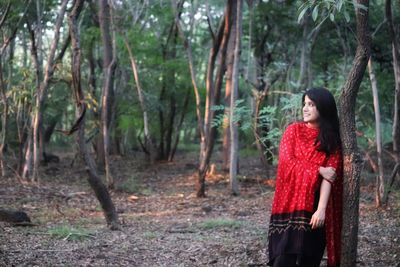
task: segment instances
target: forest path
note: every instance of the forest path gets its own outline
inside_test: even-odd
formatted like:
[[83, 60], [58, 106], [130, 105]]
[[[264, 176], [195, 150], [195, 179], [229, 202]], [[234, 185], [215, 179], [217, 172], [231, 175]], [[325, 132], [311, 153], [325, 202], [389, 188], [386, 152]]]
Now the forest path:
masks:
[[[114, 158], [113, 165], [117, 184], [112, 196], [118, 211], [123, 227], [123, 231], [110, 231], [105, 227], [102, 213], [98, 203], [87, 184], [84, 170], [70, 167], [71, 160], [64, 160], [60, 163], [44, 167], [41, 187], [17, 185], [12, 178], [0, 181], [0, 201], [2, 207], [24, 209], [38, 226], [30, 227], [15, 227], [5, 224], [0, 224], [0, 266], [22, 265], [37, 266], [266, 266], [267, 258], [265, 253], [267, 229], [271, 202], [273, 195], [273, 187], [267, 186], [263, 179], [268, 178], [255, 160], [241, 160], [240, 189], [242, 194], [237, 197], [231, 196], [227, 190], [228, 184], [227, 175], [217, 172], [207, 178], [207, 198], [195, 199], [194, 188], [196, 176], [193, 160], [186, 156], [178, 158], [174, 163], [159, 163], [154, 166], [147, 166], [145, 161], [138, 159]], [[400, 207], [398, 194], [393, 194], [391, 201], [398, 200], [386, 210], [375, 210], [373, 200], [373, 186], [363, 186], [360, 209], [359, 262], [358, 266], [377, 266], [398, 267], [400, 256]]]

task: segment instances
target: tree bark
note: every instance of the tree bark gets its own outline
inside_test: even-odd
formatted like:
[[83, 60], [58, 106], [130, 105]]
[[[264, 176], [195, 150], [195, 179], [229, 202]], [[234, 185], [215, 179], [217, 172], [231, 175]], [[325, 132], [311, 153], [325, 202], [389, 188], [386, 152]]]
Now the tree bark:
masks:
[[71, 68], [72, 74], [74, 95], [77, 111], [77, 119], [82, 117], [77, 134], [77, 142], [79, 151], [83, 161], [85, 163], [88, 176], [88, 181], [102, 207], [108, 226], [113, 230], [120, 229], [117, 213], [106, 186], [102, 182], [97, 173], [95, 164], [88, 151], [86, 146], [85, 135], [85, 118], [86, 106], [83, 91], [81, 85], [81, 58], [80, 37], [77, 19], [83, 6], [84, 0], [75, 0], [73, 8], [69, 16], [68, 22], [70, 27], [71, 42], [72, 48], [72, 64]]
[[182, 126], [184, 121], [185, 115], [187, 112], [188, 107], [189, 105], [190, 93], [190, 89], [188, 89], [188, 90], [185, 97], [180, 118], [175, 131], [175, 138], [170, 152], [168, 157], [168, 161], [172, 162], [177, 149], [178, 144], [180, 139], [180, 134]]
[[[186, 37], [184, 33], [179, 19], [178, 18], [177, 25], [178, 29], [182, 39], [183, 39], [185, 49], [187, 54], [190, 73], [191, 77], [191, 81], [192, 83], [195, 96], [196, 105], [196, 109], [197, 125], [200, 136], [200, 142], [201, 146], [200, 151], [202, 151], [205, 149], [202, 147], [205, 143], [205, 139], [204, 122], [201, 109], [201, 99], [199, 91], [196, 80], [196, 71], [194, 67], [192, 51], [190, 39]], [[190, 14], [191, 18], [191, 24], [190, 22], [191, 27], [190, 32], [192, 32], [192, 25], [194, 17], [194, 14]]]
[[56, 51], [59, 40], [60, 34], [60, 29], [62, 24], [68, 1], [69, 0], [63, 0], [56, 21], [54, 28], [54, 36], [53, 40], [51, 44], [46, 66], [44, 73], [43, 81], [41, 82], [39, 90], [36, 97], [36, 103], [33, 124], [33, 166], [32, 177], [33, 181], [39, 182], [39, 175], [38, 171], [39, 167], [41, 153], [39, 145], [40, 132], [41, 128], [42, 114], [42, 106], [43, 108], [46, 93], [50, 80], [53, 75], [55, 66], [54, 61]]
[[[360, 176], [363, 162], [357, 146], [355, 116], [355, 107], [358, 90], [364, 74], [370, 54], [370, 35], [368, 27], [368, 9], [364, 10], [356, 7], [357, 43], [357, 47], [351, 70], [344, 85], [340, 99], [341, 116], [340, 117], [340, 128], [342, 141], [344, 185], [343, 200], [344, 205], [343, 212], [342, 246], [341, 251], [341, 267], [356, 266], [359, 211]], [[369, 0], [358, 0], [354, 2], [369, 8]]]
[[[223, 125], [223, 144], [222, 148], [223, 164], [222, 169], [227, 172], [231, 171], [230, 170], [231, 146], [231, 137], [232, 133], [231, 126], [231, 121], [232, 111], [235, 105], [235, 101], [232, 107], [233, 79], [233, 72], [235, 57], [236, 42], [237, 36], [236, 37], [237, 9], [237, 3], [233, 1], [232, 6], [232, 12], [230, 18], [232, 22], [231, 30], [229, 36], [227, 47], [226, 58], [226, 75], [225, 84], [226, 82], [225, 91], [225, 113]], [[232, 131], [237, 131], [237, 129]]]
[[231, 142], [230, 157], [230, 190], [233, 195], [239, 195], [239, 188], [237, 178], [238, 154], [238, 126], [236, 121], [235, 123], [235, 104], [238, 97], [239, 68], [239, 64], [241, 44], [242, 22], [242, 10], [243, 0], [239, 0], [237, 3], [236, 14], [235, 18], [236, 22], [233, 27], [231, 35], [235, 37], [234, 54], [234, 59], [231, 78], [232, 80], [232, 90], [230, 106], [231, 106], [230, 119]]
[[[24, 155], [24, 165], [22, 169], [22, 177], [27, 180], [33, 178], [29, 176], [33, 175], [32, 174], [33, 140], [33, 133], [35, 117], [35, 113], [31, 111], [30, 120], [30, 125], [28, 130], [27, 139], [27, 143], [25, 144]], [[35, 36], [36, 35], [29, 22], [27, 22], [27, 26], [31, 42], [31, 52], [32, 62], [34, 66], [35, 70], [35, 87], [37, 94], [40, 90], [41, 72], [41, 67], [39, 64], [38, 53], [38, 49]]]
[[112, 40], [110, 26], [112, 22], [111, 19], [110, 7], [107, 0], [101, 0], [99, 3], [99, 21], [102, 38], [103, 50], [103, 81], [102, 98], [101, 121], [104, 150], [104, 163], [107, 185], [110, 189], [114, 187], [114, 180], [112, 176], [110, 168], [109, 149], [109, 144], [110, 140], [109, 135], [110, 118], [111, 114], [110, 111], [112, 104], [114, 74], [116, 66], [116, 56], [113, 52]]
[[302, 91], [312, 86], [312, 51], [322, 25], [320, 23], [316, 28], [312, 28], [310, 24], [312, 19], [311, 16], [311, 12], [306, 12], [308, 13], [304, 16], [302, 25], [303, 27], [303, 35], [301, 45], [300, 71], [297, 84], [298, 84], [300, 91]]
[[375, 193], [376, 199], [376, 204], [379, 208], [383, 203], [383, 198], [385, 190], [384, 171], [383, 169], [382, 154], [381, 126], [380, 109], [378, 91], [377, 82], [374, 71], [371, 56], [368, 62], [368, 67], [369, 75], [371, 83], [372, 90], [375, 115], [375, 119], [376, 141], [377, 150], [378, 166], [378, 174], [376, 180], [376, 195]]
[[388, 28], [390, 39], [392, 46], [393, 68], [395, 81], [394, 106], [393, 123], [392, 133], [393, 147], [393, 151], [396, 157], [396, 163], [400, 165], [400, 49], [399, 36], [398, 32], [396, 32], [392, 16], [391, 0], [386, 0], [385, 5], [385, 14], [388, 25]]
[[128, 42], [126, 38], [124, 38], [124, 42], [126, 47], [127, 48], [130, 60], [132, 71], [133, 72], [137, 91], [140, 105], [142, 110], [143, 116], [144, 131], [145, 139], [145, 145], [147, 150], [150, 154], [149, 156], [152, 164], [153, 162], [154, 164], [156, 157], [156, 153], [155, 149], [150, 132], [149, 127], [148, 112], [146, 103], [143, 95], [143, 91], [139, 78], [139, 74], [138, 69], [135, 58], [130, 47]]
[[8, 122], [8, 107], [9, 109], [6, 93], [6, 84], [3, 77], [3, 70], [2, 65], [3, 65], [2, 61], [2, 57], [0, 55], [0, 92], [1, 100], [3, 103], [2, 117], [1, 124], [2, 132], [1, 130], [0, 151], [0, 165], [1, 175], [3, 178], [6, 174], [6, 170], [4, 162], [4, 155], [6, 142], [7, 138]]
[[[11, 31], [10, 36], [4, 39], [0, 49], [0, 98], [3, 103], [3, 108], [1, 122], [1, 128], [2, 126], [0, 141], [0, 164], [1, 176], [6, 176], [6, 170], [4, 162], [4, 154], [6, 146], [7, 139], [8, 123], [8, 113], [9, 107], [8, 102], [8, 98], [6, 94], [6, 90], [11, 80], [11, 69], [10, 69], [8, 82], [5, 82], [3, 75], [3, 55], [7, 48], [12, 43], [15, 38], [18, 29], [21, 23], [27, 12], [30, 2], [30, 0], [26, 6], [25, 10], [15, 26]], [[0, 28], [4, 25], [10, 10], [11, 2], [9, 2], [4, 12], [0, 22]], [[13, 51], [10, 51], [10, 61], [12, 60], [12, 56]]]
[[[219, 101], [223, 75], [225, 70], [225, 63], [227, 44], [228, 42], [231, 25], [230, 19], [232, 0], [229, 0], [226, 7], [223, 21], [220, 25], [217, 35], [213, 41], [213, 45], [210, 52], [208, 63], [206, 79], [206, 97], [204, 123], [204, 129], [205, 137], [203, 141], [200, 145], [200, 151], [198, 175], [198, 179], [196, 185], [196, 193], [197, 197], [205, 197], [205, 178], [208, 168], [215, 141], [216, 129], [215, 127], [211, 128], [211, 123], [216, 112], [211, 109], [211, 106], [219, 104]], [[220, 52], [220, 60], [214, 84], [214, 73], [216, 65], [217, 56]]]

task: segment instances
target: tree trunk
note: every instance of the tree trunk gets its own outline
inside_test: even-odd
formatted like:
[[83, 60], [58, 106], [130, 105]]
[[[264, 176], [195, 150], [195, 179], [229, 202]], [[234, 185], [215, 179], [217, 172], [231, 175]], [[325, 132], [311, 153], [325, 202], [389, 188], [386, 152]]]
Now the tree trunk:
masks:
[[309, 45], [310, 40], [307, 38], [309, 33], [310, 24], [311, 16], [311, 12], [307, 11], [303, 18], [302, 23], [303, 32], [302, 37], [301, 45], [300, 64], [300, 70], [298, 79], [297, 83], [299, 87], [299, 91], [303, 90], [307, 87], [308, 83], [308, 76], [307, 74], [308, 66], [310, 63], [310, 53], [309, 49], [310, 43]]
[[[223, 23], [221, 23], [216, 37], [210, 52], [208, 63], [206, 81], [206, 97], [204, 123], [204, 129], [205, 137], [203, 141], [200, 145], [200, 154], [198, 174], [198, 179], [196, 185], [196, 193], [197, 197], [205, 197], [205, 178], [208, 168], [215, 141], [216, 128], [211, 128], [211, 123], [214, 117], [215, 112], [210, 108], [214, 105], [219, 104], [219, 101], [222, 82], [222, 77], [225, 69], [224, 64], [225, 66], [226, 51], [231, 25], [230, 19], [232, 0], [229, 0], [226, 7]], [[217, 71], [216, 78], [214, 84], [214, 74], [218, 52], [220, 52], [220, 58], [219, 67]]]
[[182, 110], [181, 116], [175, 131], [175, 139], [171, 150], [168, 157], [168, 161], [172, 162], [177, 149], [178, 144], [180, 139], [180, 134], [183, 122], [184, 122], [185, 115], [187, 112], [188, 107], [189, 103], [190, 95], [190, 89], [188, 89], [188, 90], [185, 97], [183, 105]]
[[248, 77], [247, 81], [251, 84], [253, 88], [252, 92], [254, 104], [254, 113], [253, 132], [261, 163], [267, 169], [268, 163], [272, 164], [272, 160], [273, 156], [271, 150], [271, 144], [267, 141], [261, 142], [261, 137], [267, 135], [269, 130], [265, 123], [261, 128], [260, 125], [259, 113], [268, 91], [273, 82], [277, 81], [279, 76], [275, 77], [275, 81], [269, 81], [268, 77], [266, 77], [267, 67], [273, 62], [272, 57], [273, 51], [267, 48], [267, 41], [273, 27], [266, 19], [267, 30], [261, 34], [254, 34], [254, 38], [252, 46], [253, 48], [253, 53], [255, 64], [255, 77], [252, 78]]
[[[0, 163], [1, 177], [6, 175], [4, 160], [4, 154], [6, 146], [7, 139], [8, 123], [8, 113], [9, 107], [8, 102], [8, 98], [6, 94], [6, 90], [9, 85], [11, 81], [12, 65], [10, 65], [9, 75], [7, 83], [4, 79], [3, 74], [3, 56], [7, 48], [11, 43], [9, 63], [12, 64], [13, 50], [14, 50], [13, 43], [18, 29], [27, 12], [30, 3], [28, 3], [25, 9], [20, 18], [14, 27], [10, 31], [10, 36], [6, 37], [4, 36], [3, 42], [0, 49], [0, 99], [3, 104], [3, 108], [1, 122], [1, 126], [2, 128], [0, 138]], [[11, 2], [9, 2], [2, 16], [0, 29], [6, 20], [10, 10]]]
[[[203, 147], [205, 144], [205, 139], [204, 122], [201, 111], [201, 100], [199, 90], [197, 86], [196, 77], [196, 72], [194, 67], [193, 60], [191, 44], [188, 38], [185, 36], [181, 26], [180, 21], [178, 16], [175, 16], [178, 18], [177, 22], [177, 26], [182, 39], [183, 39], [185, 49], [188, 57], [188, 61], [191, 78], [192, 83], [196, 101], [196, 107], [197, 125], [200, 136], [200, 142], [201, 146], [200, 149], [201, 153], [206, 149]], [[194, 14], [192, 12], [190, 15], [191, 22], [190, 23], [191, 27], [190, 32], [192, 32], [192, 26], [194, 18]]]
[[[32, 172], [32, 158], [33, 146], [32, 148], [33, 140], [33, 132], [35, 116], [34, 112], [31, 111], [30, 119], [29, 123], [30, 123], [29, 129], [26, 131], [28, 132], [27, 137], [27, 143], [25, 144], [24, 161], [24, 165], [22, 169], [22, 177], [27, 180], [31, 178]], [[35, 70], [35, 87], [37, 94], [40, 90], [41, 72], [41, 67], [39, 66], [38, 51], [37, 45], [36, 43], [35, 32], [28, 21], [27, 26], [31, 42], [31, 50], [32, 62], [34, 66]]]
[[[223, 164], [222, 169], [227, 172], [231, 171], [230, 170], [231, 146], [231, 137], [232, 133], [231, 126], [231, 121], [232, 111], [234, 108], [235, 104], [234, 102], [232, 106], [232, 97], [235, 97], [232, 95], [233, 87], [233, 71], [235, 58], [236, 40], [236, 30], [237, 4], [235, 1], [232, 5], [232, 13], [230, 18], [232, 22], [230, 33], [227, 46], [226, 59], [226, 73], [225, 100], [225, 113], [223, 125], [223, 145], [222, 149], [223, 159]], [[237, 131], [237, 129], [232, 131]]]
[[45, 95], [55, 68], [54, 61], [56, 51], [59, 40], [60, 34], [60, 29], [62, 24], [68, 1], [69, 0], [63, 0], [56, 21], [54, 28], [54, 37], [52, 42], [50, 48], [49, 54], [47, 60], [47, 64], [44, 73], [44, 77], [36, 97], [36, 103], [33, 124], [33, 168], [32, 177], [33, 181], [39, 182], [38, 167], [39, 169], [40, 158], [42, 153], [40, 153], [39, 141], [41, 127], [42, 115], [42, 108], [44, 104]]
[[[341, 139], [342, 137], [344, 186], [343, 199], [343, 225], [342, 234], [341, 267], [356, 266], [359, 211], [360, 176], [362, 167], [362, 158], [358, 150], [356, 137], [355, 110], [355, 106], [358, 90], [364, 74], [370, 54], [370, 36], [368, 26], [368, 9], [364, 10], [356, 7], [357, 43], [357, 48], [353, 64], [343, 88], [340, 98], [340, 106], [341, 110], [340, 123]], [[358, 0], [355, 2], [368, 8], [369, 4], [369, 0]]]
[[99, 21], [102, 38], [103, 50], [103, 81], [102, 98], [101, 121], [104, 150], [104, 163], [107, 185], [110, 189], [114, 187], [114, 180], [112, 176], [110, 168], [109, 149], [109, 144], [110, 140], [109, 135], [110, 118], [111, 114], [110, 111], [112, 104], [114, 74], [116, 66], [116, 59], [113, 50], [111, 33], [111, 16], [110, 7], [107, 0], [101, 0], [99, 3]]
[[307, 12], [307, 13], [304, 17], [302, 25], [303, 25], [303, 34], [301, 46], [300, 72], [298, 80], [298, 84], [300, 91], [304, 90], [312, 86], [313, 79], [312, 78], [312, 51], [320, 30], [322, 24], [319, 24], [316, 28], [312, 28], [310, 24], [312, 19], [311, 16], [311, 12]]
[[377, 149], [378, 167], [378, 174], [376, 180], [376, 204], [379, 208], [382, 204], [385, 188], [384, 174], [382, 158], [382, 151], [381, 128], [381, 124], [380, 111], [378, 91], [377, 82], [372, 64], [371, 56], [368, 62], [368, 67], [369, 75], [371, 83], [373, 98], [375, 117], [376, 142]]
[[392, 16], [391, 0], [386, 0], [385, 5], [385, 14], [388, 25], [389, 34], [392, 45], [393, 68], [395, 80], [394, 106], [393, 124], [392, 133], [393, 147], [393, 151], [396, 157], [396, 163], [400, 165], [400, 50], [399, 37], [398, 32], [396, 32]]
[[133, 72], [137, 91], [140, 105], [142, 110], [143, 116], [143, 120], [145, 140], [145, 145], [147, 150], [150, 154], [149, 156], [152, 164], [153, 162], [154, 164], [156, 157], [156, 152], [152, 139], [149, 128], [148, 112], [146, 103], [143, 95], [143, 91], [139, 78], [138, 68], [134, 56], [126, 38], [124, 38], [124, 42], [126, 47], [127, 48], [130, 59], [132, 71]]
[[9, 109], [6, 93], [6, 84], [3, 77], [3, 69], [2, 65], [3, 65], [1, 54], [0, 56], [0, 92], [1, 100], [3, 103], [2, 117], [1, 124], [2, 132], [1, 130], [0, 151], [0, 163], [1, 175], [3, 178], [6, 174], [6, 170], [4, 162], [4, 155], [6, 142], [7, 138], [8, 122], [8, 107]]
[[231, 100], [230, 107], [231, 105], [230, 122], [231, 138], [230, 161], [230, 187], [232, 195], [239, 195], [239, 188], [237, 179], [238, 153], [238, 126], [236, 121], [235, 123], [235, 104], [238, 97], [239, 68], [239, 64], [241, 44], [242, 22], [242, 10], [243, 0], [239, 0], [237, 3], [236, 14], [235, 18], [236, 22], [233, 26], [231, 35], [235, 37], [234, 55], [234, 59], [231, 80], [232, 78], [232, 89]]
[[85, 163], [88, 176], [88, 181], [102, 207], [108, 226], [113, 230], [120, 229], [117, 213], [106, 186], [102, 183], [100, 178], [97, 173], [95, 164], [88, 151], [86, 146], [85, 135], [85, 119], [84, 115], [86, 111], [86, 105], [84, 102], [84, 94], [81, 85], [81, 73], [80, 69], [81, 63], [81, 56], [80, 39], [77, 19], [83, 6], [84, 0], [76, 0], [68, 19], [70, 30], [72, 50], [72, 73], [74, 96], [77, 109], [77, 119], [81, 118], [82, 119], [79, 126], [77, 137], [78, 148], [83, 161]]

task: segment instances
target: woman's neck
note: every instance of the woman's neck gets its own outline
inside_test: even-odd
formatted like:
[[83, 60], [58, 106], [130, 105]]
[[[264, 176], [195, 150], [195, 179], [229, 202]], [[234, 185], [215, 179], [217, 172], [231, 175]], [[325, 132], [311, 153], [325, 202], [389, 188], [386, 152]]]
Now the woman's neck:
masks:
[[319, 124], [316, 122], [307, 122], [306, 125], [308, 128], [318, 129], [319, 128]]

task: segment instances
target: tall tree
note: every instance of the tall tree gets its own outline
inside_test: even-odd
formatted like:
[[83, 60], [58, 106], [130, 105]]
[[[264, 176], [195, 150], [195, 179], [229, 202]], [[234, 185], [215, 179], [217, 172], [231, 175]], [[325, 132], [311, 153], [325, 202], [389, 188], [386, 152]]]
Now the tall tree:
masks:
[[[32, 122], [33, 154], [33, 161], [32, 180], [38, 182], [39, 180], [39, 166], [41, 155], [40, 143], [41, 129], [43, 114], [43, 108], [48, 87], [51, 79], [54, 73], [55, 67], [55, 55], [57, 47], [59, 42], [60, 34], [60, 29], [62, 25], [68, 2], [68, 0], [63, 0], [60, 7], [59, 13], [58, 13], [54, 27], [54, 37], [50, 47], [49, 53], [47, 57], [47, 62], [44, 71], [43, 79], [36, 93], [35, 104], [35, 108]], [[40, 66], [36, 70], [40, 70]]]
[[236, 37], [237, 9], [237, 5], [236, 0], [232, 5], [232, 12], [230, 18], [232, 20], [232, 24], [227, 46], [226, 57], [226, 64], [225, 87], [225, 113], [223, 127], [223, 143], [222, 150], [223, 164], [222, 169], [228, 173], [230, 169], [231, 145], [231, 126], [230, 117], [232, 114], [232, 110], [234, 107], [231, 102], [232, 101], [233, 79], [233, 72], [235, 56], [236, 42]]
[[399, 41], [400, 37], [398, 30], [396, 31], [395, 25], [393, 21], [392, 10], [392, 5], [391, 0], [385, 0], [385, 16], [387, 21], [390, 40], [392, 45], [392, 55], [393, 69], [395, 81], [394, 104], [393, 122], [392, 135], [393, 145], [393, 149], [396, 159], [396, 163], [400, 165], [400, 45]]
[[355, 0], [355, 4], [357, 40], [357, 47], [351, 70], [343, 87], [339, 102], [341, 111], [340, 122], [340, 126], [342, 142], [344, 173], [344, 185], [343, 200], [345, 204], [343, 210], [343, 218], [341, 262], [342, 267], [356, 266], [359, 212], [360, 176], [362, 168], [362, 158], [358, 149], [356, 137], [355, 106], [359, 87], [365, 72], [370, 54], [370, 35], [368, 26], [369, 0]]
[[[109, 193], [97, 173], [95, 163], [86, 147], [85, 130], [85, 123], [86, 105], [83, 90], [81, 84], [81, 58], [80, 35], [78, 23], [78, 18], [84, 5], [84, 0], [74, 0], [73, 7], [68, 20], [70, 30], [72, 50], [72, 62], [71, 66], [72, 78], [73, 83], [72, 84], [77, 112], [76, 111], [77, 119], [73, 129], [77, 130], [77, 142], [79, 151], [82, 159], [85, 164], [88, 175], [88, 181], [102, 207], [107, 223], [112, 230], [120, 229], [117, 213]], [[69, 133], [72, 134], [73, 130]]]
[[384, 173], [382, 157], [382, 149], [381, 126], [381, 122], [380, 107], [379, 102], [378, 89], [376, 77], [372, 62], [372, 57], [369, 58], [368, 65], [368, 70], [371, 83], [374, 107], [375, 119], [376, 144], [377, 150], [378, 170], [378, 174], [376, 180], [376, 194], [375, 198], [376, 200], [376, 204], [379, 208], [382, 205], [385, 188]]
[[232, 92], [231, 90], [230, 113], [230, 133], [231, 137], [230, 160], [230, 187], [232, 195], [239, 195], [239, 190], [237, 178], [238, 158], [238, 124], [235, 117], [235, 104], [238, 97], [239, 70], [240, 56], [241, 43], [243, 7], [243, 0], [238, 0], [236, 10], [235, 23], [232, 27], [234, 27], [231, 34], [235, 37], [234, 48], [234, 52], [233, 56], [234, 60], [232, 64], [231, 80]]
[[143, 124], [144, 136], [145, 140], [144, 147], [147, 151], [149, 156], [152, 163], [154, 163], [156, 157], [156, 153], [152, 139], [150, 131], [148, 113], [148, 109], [145, 100], [142, 87], [139, 78], [139, 72], [135, 57], [134, 58], [133, 52], [128, 42], [127, 38], [124, 38], [124, 42], [126, 47], [128, 51], [129, 56], [132, 70], [133, 73], [139, 100], [140, 106], [142, 110], [143, 116]]
[[[225, 10], [223, 20], [220, 24], [217, 34], [215, 34], [211, 31], [213, 38], [213, 44], [209, 54], [206, 78], [206, 97], [204, 113], [204, 139], [201, 140], [200, 147], [200, 152], [198, 174], [198, 179], [196, 183], [196, 193], [197, 197], [205, 197], [205, 179], [206, 173], [209, 167], [210, 160], [214, 146], [216, 134], [216, 127], [211, 127], [211, 123], [215, 116], [215, 112], [212, 107], [219, 104], [220, 100], [222, 82], [225, 71], [226, 50], [232, 23], [231, 18], [233, 0], [228, 0]], [[219, 54], [219, 62], [217, 60]]]
[[[1, 176], [5, 176], [6, 172], [5, 170], [4, 155], [7, 140], [8, 124], [8, 113], [9, 108], [8, 99], [6, 92], [8, 85], [11, 81], [10, 79], [6, 82], [3, 76], [4, 71], [3, 66], [3, 61], [5, 52], [7, 48], [12, 43], [16, 36], [16, 34], [28, 10], [29, 4], [30, 6], [30, 1], [28, 1], [25, 10], [22, 14], [18, 20], [16, 24], [11, 27], [9, 36], [4, 38], [3, 42], [0, 48], [0, 98], [3, 105], [1, 124], [0, 141], [0, 166]], [[9, 2], [6, 7], [4, 11], [3, 15], [0, 20], [0, 29], [2, 29], [9, 16], [11, 6], [11, 2]], [[11, 68], [8, 74], [11, 75]], [[13, 52], [11, 50], [10, 54]]]
[[[190, 74], [191, 76], [191, 80], [195, 97], [196, 106], [196, 110], [197, 126], [200, 137], [200, 143], [201, 147], [200, 150], [202, 154], [203, 148], [205, 144], [205, 138], [204, 120], [202, 115], [201, 104], [201, 98], [199, 90], [196, 79], [196, 70], [194, 66], [193, 57], [193, 52], [190, 37], [185, 36], [185, 34], [182, 28], [180, 21], [180, 17], [176, 15], [176, 18], [179, 18], [176, 23], [178, 28], [179, 33], [183, 41], [184, 46], [187, 54]], [[193, 25], [194, 17], [193, 10], [190, 15], [190, 28], [189, 33], [192, 34]]]
[[99, 3], [99, 21], [102, 38], [103, 50], [103, 79], [101, 117], [102, 136], [104, 148], [104, 164], [107, 184], [109, 188], [113, 188], [114, 182], [111, 172], [109, 154], [110, 132], [109, 128], [110, 124], [111, 111], [113, 92], [113, 82], [116, 65], [116, 56], [113, 52], [113, 45], [111, 33], [111, 26], [112, 22], [111, 17], [110, 7], [107, 0], [101, 0]]

